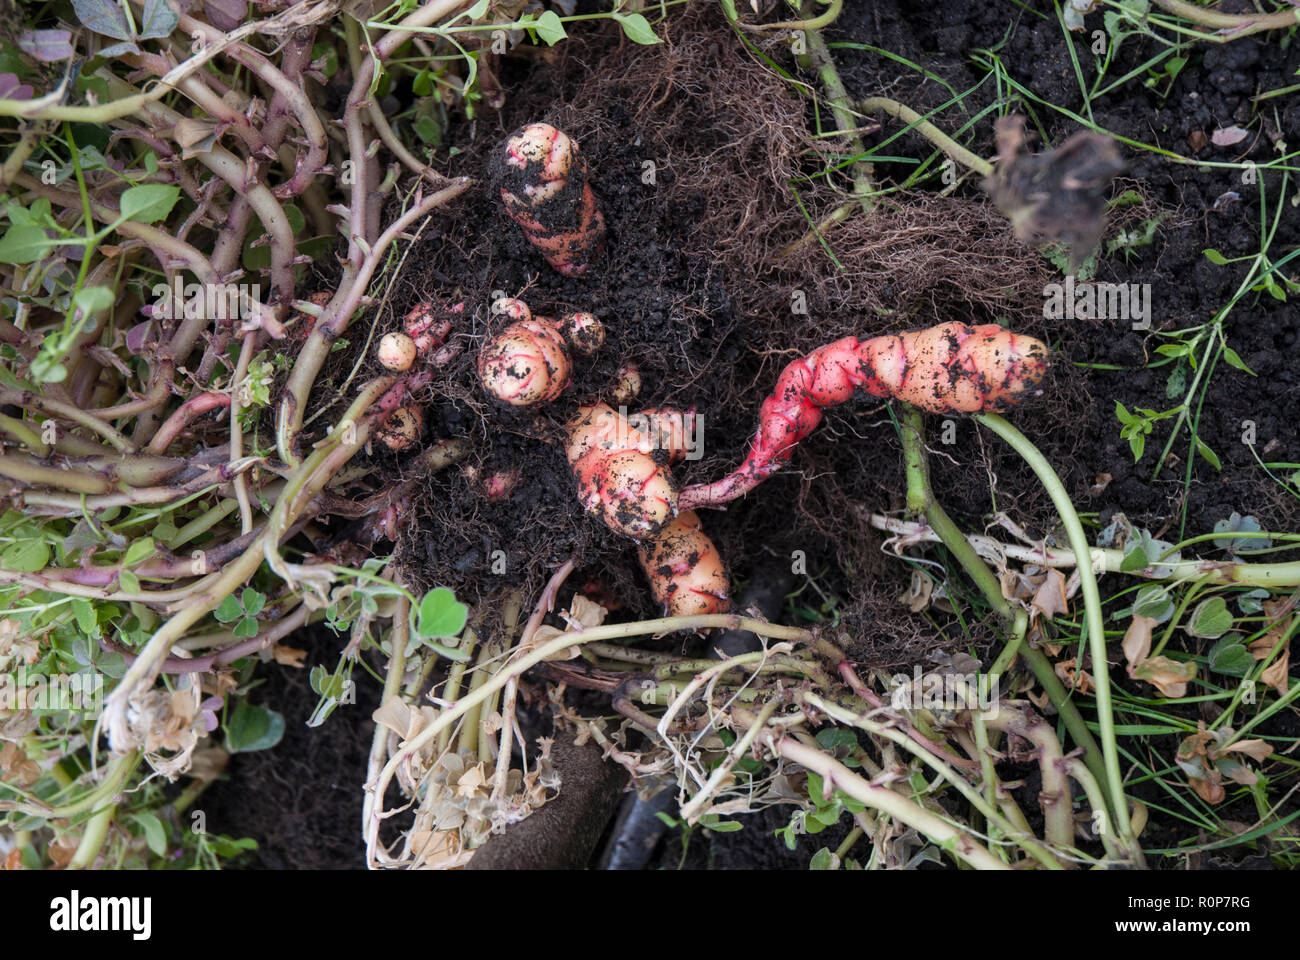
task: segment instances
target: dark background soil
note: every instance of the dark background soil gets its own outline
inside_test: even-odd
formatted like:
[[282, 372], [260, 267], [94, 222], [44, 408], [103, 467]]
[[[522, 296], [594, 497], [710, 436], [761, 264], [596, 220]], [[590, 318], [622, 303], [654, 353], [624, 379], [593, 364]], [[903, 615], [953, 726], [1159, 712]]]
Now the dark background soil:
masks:
[[[705, 457], [677, 470], [683, 484], [715, 479], [743, 458], [758, 406], [782, 365], [824, 341], [952, 320], [999, 321], [1049, 341], [1058, 354], [1045, 395], [1011, 417], [1057, 467], [1080, 510], [1108, 518], [1115, 510], [1170, 540], [1207, 531], [1232, 512], [1254, 515], [1265, 529], [1295, 530], [1296, 502], [1265, 476], [1241, 441], [1242, 421], [1253, 419], [1266, 460], [1300, 461], [1296, 306], [1251, 293], [1232, 311], [1225, 334], [1256, 377], [1222, 366], [1211, 380], [1199, 434], [1222, 458], [1222, 474], [1198, 460], [1183, 504], [1184, 440], [1173, 446], [1179, 460], [1154, 483], [1148, 479], [1171, 422], [1158, 424], [1137, 467], [1119, 433], [1114, 404], [1166, 410], [1165, 370], [1139, 370], [1158, 341], [1117, 321], [1046, 321], [1040, 304], [1053, 268], [1016, 238], [972, 178], [949, 196], [892, 194], [870, 221], [859, 215], [827, 237], [843, 270], [814, 244], [779, 268], [771, 255], [808, 231], [799, 203], [817, 220], [839, 202], [848, 178], [799, 183], [797, 204], [789, 181], [818, 171], [813, 110], [744, 49], [707, 3], [669, 21], [666, 45], [641, 48], [619, 39], [616, 27], [585, 30], [541, 56], [500, 58], [494, 69], [508, 96], [501, 111], [448, 133], [462, 148], [450, 170], [485, 179], [446, 218], [431, 219], [379, 326], [387, 330], [418, 300], [465, 301], [465, 355], [430, 388], [428, 439], [464, 435], [474, 440], [478, 470], [522, 467], [522, 480], [510, 500], [492, 504], [460, 471], [447, 471], [424, 482], [398, 552], [413, 586], [452, 585], [464, 601], [489, 606], [504, 586], [535, 592], [555, 565], [575, 555], [583, 566], [573, 583], [598, 577], [630, 618], [654, 613], [630, 543], [583, 516], [556, 436], [580, 400], [605, 395], [620, 364], [636, 362], [644, 379], [642, 403], [693, 406], [706, 417]], [[763, 557], [804, 550], [821, 587], [842, 597], [845, 626], [864, 640], [856, 655], [878, 666], [915, 661], [944, 644], [894, 601], [907, 569], [884, 561], [864, 514], [901, 507], [902, 473], [896, 434], [884, 406], [868, 398], [832, 412], [784, 472], [728, 511], [704, 516], [735, 576], [743, 582]], [[214, 830], [259, 838], [263, 866], [357, 866], [360, 795], [373, 706], [342, 709], [318, 731], [301, 726], [316, 700], [303, 674], [274, 671], [262, 691], [286, 716], [289, 732], [277, 751], [233, 758], [231, 779], [208, 796]], [[1209, 263], [1202, 248], [1242, 257], [1259, 249], [1259, 194], [1230, 171], [1195, 167], [1123, 145], [1128, 170], [1113, 190], [1137, 189], [1163, 218], [1152, 247], [1101, 262], [1099, 280], [1152, 285], [1153, 327], [1166, 330], [1199, 325], [1231, 298], [1243, 272]], [[969, 52], [994, 46], [1010, 74], [1045, 100], [1077, 112], [1083, 104], [1059, 24], [1012, 5], [881, 3], [849, 4], [825, 39], [878, 46], [922, 65], [963, 93], [982, 78]], [[609, 226], [605, 257], [581, 280], [550, 271], [503, 214], [486, 172], [490, 153], [513, 128], [539, 118], [557, 124], [582, 143]], [[1188, 135], [1251, 120], [1253, 94], [1292, 82], [1300, 55], [1268, 35], [1193, 49], [1166, 97], [1136, 81], [1092, 103], [1095, 123], [1119, 135], [1193, 157]], [[593, 311], [610, 330], [604, 351], [577, 363], [574, 386], [541, 414], [491, 406], [476, 387], [471, 363], [483, 336], [499, 325], [487, 309], [496, 291], [523, 296], [538, 314]], [[1036, 535], [1051, 533], [1054, 515], [1041, 487], [1001, 443], [959, 420], [956, 443], [933, 458], [935, 490], [968, 530], [1002, 509]], [[791, 855], [770, 834], [788, 815], [772, 813], [736, 833], [696, 835], [685, 865], [803, 867], [822, 838], [805, 838]], [[925, 113], [951, 98], [942, 86], [875, 52], [837, 48], [833, 53], [852, 96], [889, 96]], [[1263, 111], [1265, 133], [1300, 143], [1300, 106], [1280, 98]], [[1254, 125], [1251, 138], [1231, 148], [1205, 147], [1196, 160], [1269, 159], [1275, 147]], [[1077, 122], [1033, 103], [1029, 126], [1054, 146], [1079, 129]], [[1118, 77], [1155, 52], [1139, 38], [1128, 39], [1110, 73]], [[1286, 203], [1273, 246], [1275, 258], [1295, 246], [1300, 228]], [[314, 632], [308, 662], [332, 663], [343, 640]], [[994, 155], [990, 116], [963, 142], [982, 157]], [[909, 134], [883, 152], [925, 158], [934, 147]], [[993, 102], [991, 80], [965, 98], [967, 117]], [[900, 182], [914, 167], [878, 162], [878, 180]], [[658, 866], [676, 867], [681, 851], [675, 838], [662, 845]], [[793, 66], [783, 41], [768, 40], [763, 49], [786, 68]], [[382, 455], [387, 470], [400, 477], [410, 458]], [[902, 126], [883, 116], [870, 147]], [[808, 316], [790, 313], [794, 290], [805, 292]], [[1271, 217], [1280, 178], [1264, 175]], [[1086, 78], [1093, 76], [1085, 41], [1075, 40]], [[939, 120], [950, 131], [965, 117], [952, 107]], [[495, 550], [506, 552], [505, 576], [490, 571]], [[1102, 472], [1114, 477], [1100, 494], [1088, 492]], [[642, 182], [647, 159], [655, 164], [655, 183]], [[1230, 190], [1241, 199], [1215, 205]]]

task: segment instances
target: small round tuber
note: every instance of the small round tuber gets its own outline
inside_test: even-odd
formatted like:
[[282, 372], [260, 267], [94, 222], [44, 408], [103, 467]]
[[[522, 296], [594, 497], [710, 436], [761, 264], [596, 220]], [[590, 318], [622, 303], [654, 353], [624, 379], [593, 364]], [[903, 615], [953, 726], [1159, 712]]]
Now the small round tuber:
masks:
[[517, 130], [506, 142], [501, 156], [502, 182], [501, 194], [507, 215], [521, 227], [528, 240], [539, 249], [552, 267], [565, 276], [582, 276], [603, 246], [605, 223], [588, 180], [587, 167], [576, 142], [550, 124], [534, 123]]
[[640, 394], [642, 387], [642, 379], [637, 365], [630, 363], [622, 366], [617, 373], [614, 385], [611, 391], [611, 399], [614, 404], [625, 405], [635, 399]]
[[382, 337], [377, 348], [377, 357], [381, 365], [390, 370], [397, 371], [404, 371], [409, 369], [415, 361], [417, 354], [416, 344], [413, 338], [402, 332], [389, 332]]
[[582, 356], [590, 356], [599, 350], [605, 342], [606, 334], [604, 325], [592, 314], [583, 312], [568, 314], [560, 320], [558, 328], [571, 347]]
[[418, 304], [410, 310], [404, 319], [403, 326], [405, 333], [413, 339], [418, 354], [423, 356], [443, 345], [453, 328], [453, 321], [447, 318], [439, 319], [444, 313], [461, 313], [465, 304], [459, 303], [445, 309], [439, 304], [432, 301], [425, 301]]
[[638, 551], [641, 564], [649, 579], [653, 595], [663, 605], [664, 616], [685, 616], [726, 612], [730, 607], [729, 578], [720, 554], [713, 542], [704, 532], [698, 516], [692, 511], [684, 511], [652, 538], [640, 544]]
[[478, 358], [478, 372], [482, 385], [487, 392], [511, 405], [522, 406], [555, 400], [568, 383], [571, 372], [571, 362], [563, 338], [552, 323], [540, 318], [519, 321], [510, 325], [485, 344]]
[[377, 432], [378, 438], [391, 450], [399, 452], [407, 449], [417, 441], [422, 433], [424, 424], [424, 417], [421, 407], [414, 405], [405, 405], [394, 410]]

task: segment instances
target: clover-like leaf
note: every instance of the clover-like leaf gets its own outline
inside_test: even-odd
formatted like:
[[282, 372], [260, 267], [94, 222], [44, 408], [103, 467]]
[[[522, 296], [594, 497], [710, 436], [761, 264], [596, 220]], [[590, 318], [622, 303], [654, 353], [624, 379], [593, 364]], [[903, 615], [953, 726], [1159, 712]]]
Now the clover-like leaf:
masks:
[[428, 592], [420, 601], [416, 633], [424, 639], [457, 637], [464, 628], [468, 618], [468, 607], [457, 601], [453, 591], [445, 587], [439, 587]]

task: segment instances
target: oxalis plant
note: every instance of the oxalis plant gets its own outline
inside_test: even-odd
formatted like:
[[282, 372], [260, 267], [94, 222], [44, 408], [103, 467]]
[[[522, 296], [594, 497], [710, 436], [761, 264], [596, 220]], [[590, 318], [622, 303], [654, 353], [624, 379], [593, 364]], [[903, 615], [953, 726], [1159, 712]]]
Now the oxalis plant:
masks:
[[[677, 491], [666, 464], [633, 459], [638, 437], [607, 405], [586, 407], [569, 426], [569, 459], [593, 522], [618, 521], [637, 544], [664, 618], [606, 625], [606, 609], [575, 594], [556, 627], [545, 623], [575, 565], [561, 565], [537, 599], [507, 591], [496, 610], [468, 609], [448, 586], [413, 593], [386, 556], [345, 563], [324, 547], [320, 518], [359, 519], [390, 539], [414, 480], [373, 482], [358, 454], [373, 442], [405, 450], [419, 432], [414, 396], [454, 357], [455, 308], [423, 303], [388, 337], [371, 330], [428, 214], [454, 208], [470, 183], [435, 170], [446, 101], [472, 117], [483, 92], [480, 56], [500, 37], [554, 45], [575, 21], [614, 19], [629, 42], [656, 44], [655, 25], [626, 3], [600, 15], [502, 14], [485, 0], [394, 4], [360, 20], [331, 2], [287, 4], [179, 6], [159, 0], [78, 0], [38, 11], [0, 56], [0, 117], [4, 118], [0, 421], [10, 505], [0, 521], [0, 666], [18, 676], [78, 679], [54, 700], [0, 702], [0, 795], [8, 866], [135, 866], [173, 856], [192, 866], [217, 866], [251, 842], [207, 833], [194, 805], [230, 753], [274, 746], [285, 720], [248, 697], [260, 659], [300, 665], [302, 654], [284, 642], [300, 627], [321, 622], [347, 638], [336, 663], [314, 665], [315, 725], [352, 700], [362, 652], [377, 649], [386, 660], [361, 822], [370, 866], [462, 866], [495, 831], [512, 829], [565, 787], [544, 741], [514, 766], [521, 682], [529, 670], [609, 694], [610, 717], [582, 717], [557, 700], [556, 717], [640, 778], [675, 781], [685, 823], [729, 830], [732, 816], [776, 803], [791, 807], [785, 843], [851, 817], [847, 839], [812, 856], [814, 867], [907, 865], [933, 858], [988, 869], [1140, 864], [1145, 805], [1130, 799], [1107, 670], [1093, 668], [1085, 690], [1083, 654], [1104, 665], [1108, 639], [1097, 576], [1113, 572], [1151, 581], [1131, 603], [1123, 646], [1132, 674], [1179, 698], [1192, 677], [1164, 651], [1177, 625], [1225, 642], [1206, 667], [1236, 678], [1216, 723], [1188, 731], [1174, 763], [1203, 795], [1247, 779], [1265, 751], [1247, 733], [1297, 697], [1282, 660], [1297, 618], [1275, 595], [1300, 583], [1297, 564], [1248, 562], [1261, 530], [1232, 526], [1230, 562], [1199, 560], [1130, 528], [1095, 546], [1050, 464], [997, 409], [1002, 393], [1036, 385], [1041, 343], [1017, 359], [1033, 362], [961, 401], [898, 388], [909, 368], [938, 385], [953, 370], [942, 341], [960, 337], [976, 374], [1008, 332], [969, 327], [831, 344], [782, 374], [748, 460], [717, 484]], [[894, 400], [907, 490], [906, 516], [872, 516], [901, 555], [938, 541], [1002, 626], [1002, 645], [988, 667], [933, 672], [905, 682], [850, 659], [838, 627], [787, 627], [731, 610], [722, 560], [703, 532], [708, 508], [756, 488], [855, 386]], [[945, 512], [930, 484], [922, 410], [968, 414], [1024, 457], [1059, 511], [1066, 546], [966, 534]], [[582, 222], [563, 246], [519, 193], [509, 213], [555, 269], [577, 274], [599, 247], [600, 215], [581, 189], [574, 205]], [[763, 640], [762, 649], [719, 661], [640, 650], [632, 641], [674, 630], [748, 629]], [[842, 6], [808, 4], [780, 30], [804, 30], [840, 132], [858, 127], [820, 33]], [[374, 336], [385, 376], [321, 383], [331, 353]], [[1061, 592], [1084, 600], [1078, 621], [1007, 584], [1073, 569]], [[377, 104], [397, 77], [452, 96], [392, 119]], [[677, 503], [662, 516], [629, 509], [625, 489], [644, 467]], [[404, 474], [419, 478], [468, 458], [468, 443], [444, 440], [415, 453]], [[873, 101], [985, 175], [991, 169], [899, 103]], [[592, 331], [571, 317], [515, 332], [550, 341], [558, 357]], [[856, 193], [833, 217], [871, 213], [870, 164], [850, 159]], [[399, 841], [380, 842], [393, 781], [412, 801]], [[1000, 771], [1008, 760], [1036, 762], [1043, 786], [1026, 800]], [[344, 83], [341, 118], [311, 100], [307, 83]], [[514, 404], [501, 370], [490, 352], [478, 369], [485, 391]], [[1076, 668], [1064, 679], [1045, 649], [1076, 643]], [[308, 268], [334, 252], [339, 268], [325, 290]], [[843, 383], [809, 383], [826, 357], [842, 365]], [[1243, 723], [1236, 719], [1259, 688], [1277, 696]], [[163, 798], [161, 780], [190, 776], [179, 798]], [[546, 368], [563, 390], [568, 356]], [[506, 333], [484, 349], [517, 347]], [[1090, 692], [1095, 720], [1078, 706]]]

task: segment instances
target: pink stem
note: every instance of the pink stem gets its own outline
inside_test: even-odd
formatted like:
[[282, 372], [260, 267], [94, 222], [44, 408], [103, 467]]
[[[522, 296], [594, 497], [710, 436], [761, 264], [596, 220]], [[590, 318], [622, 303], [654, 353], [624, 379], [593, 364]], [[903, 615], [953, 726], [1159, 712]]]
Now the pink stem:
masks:
[[149, 444], [147, 452], [154, 455], [162, 455], [188, 424], [201, 415], [215, 409], [230, 407], [231, 399], [226, 393], [209, 392], [197, 395], [183, 403], [162, 425]]

